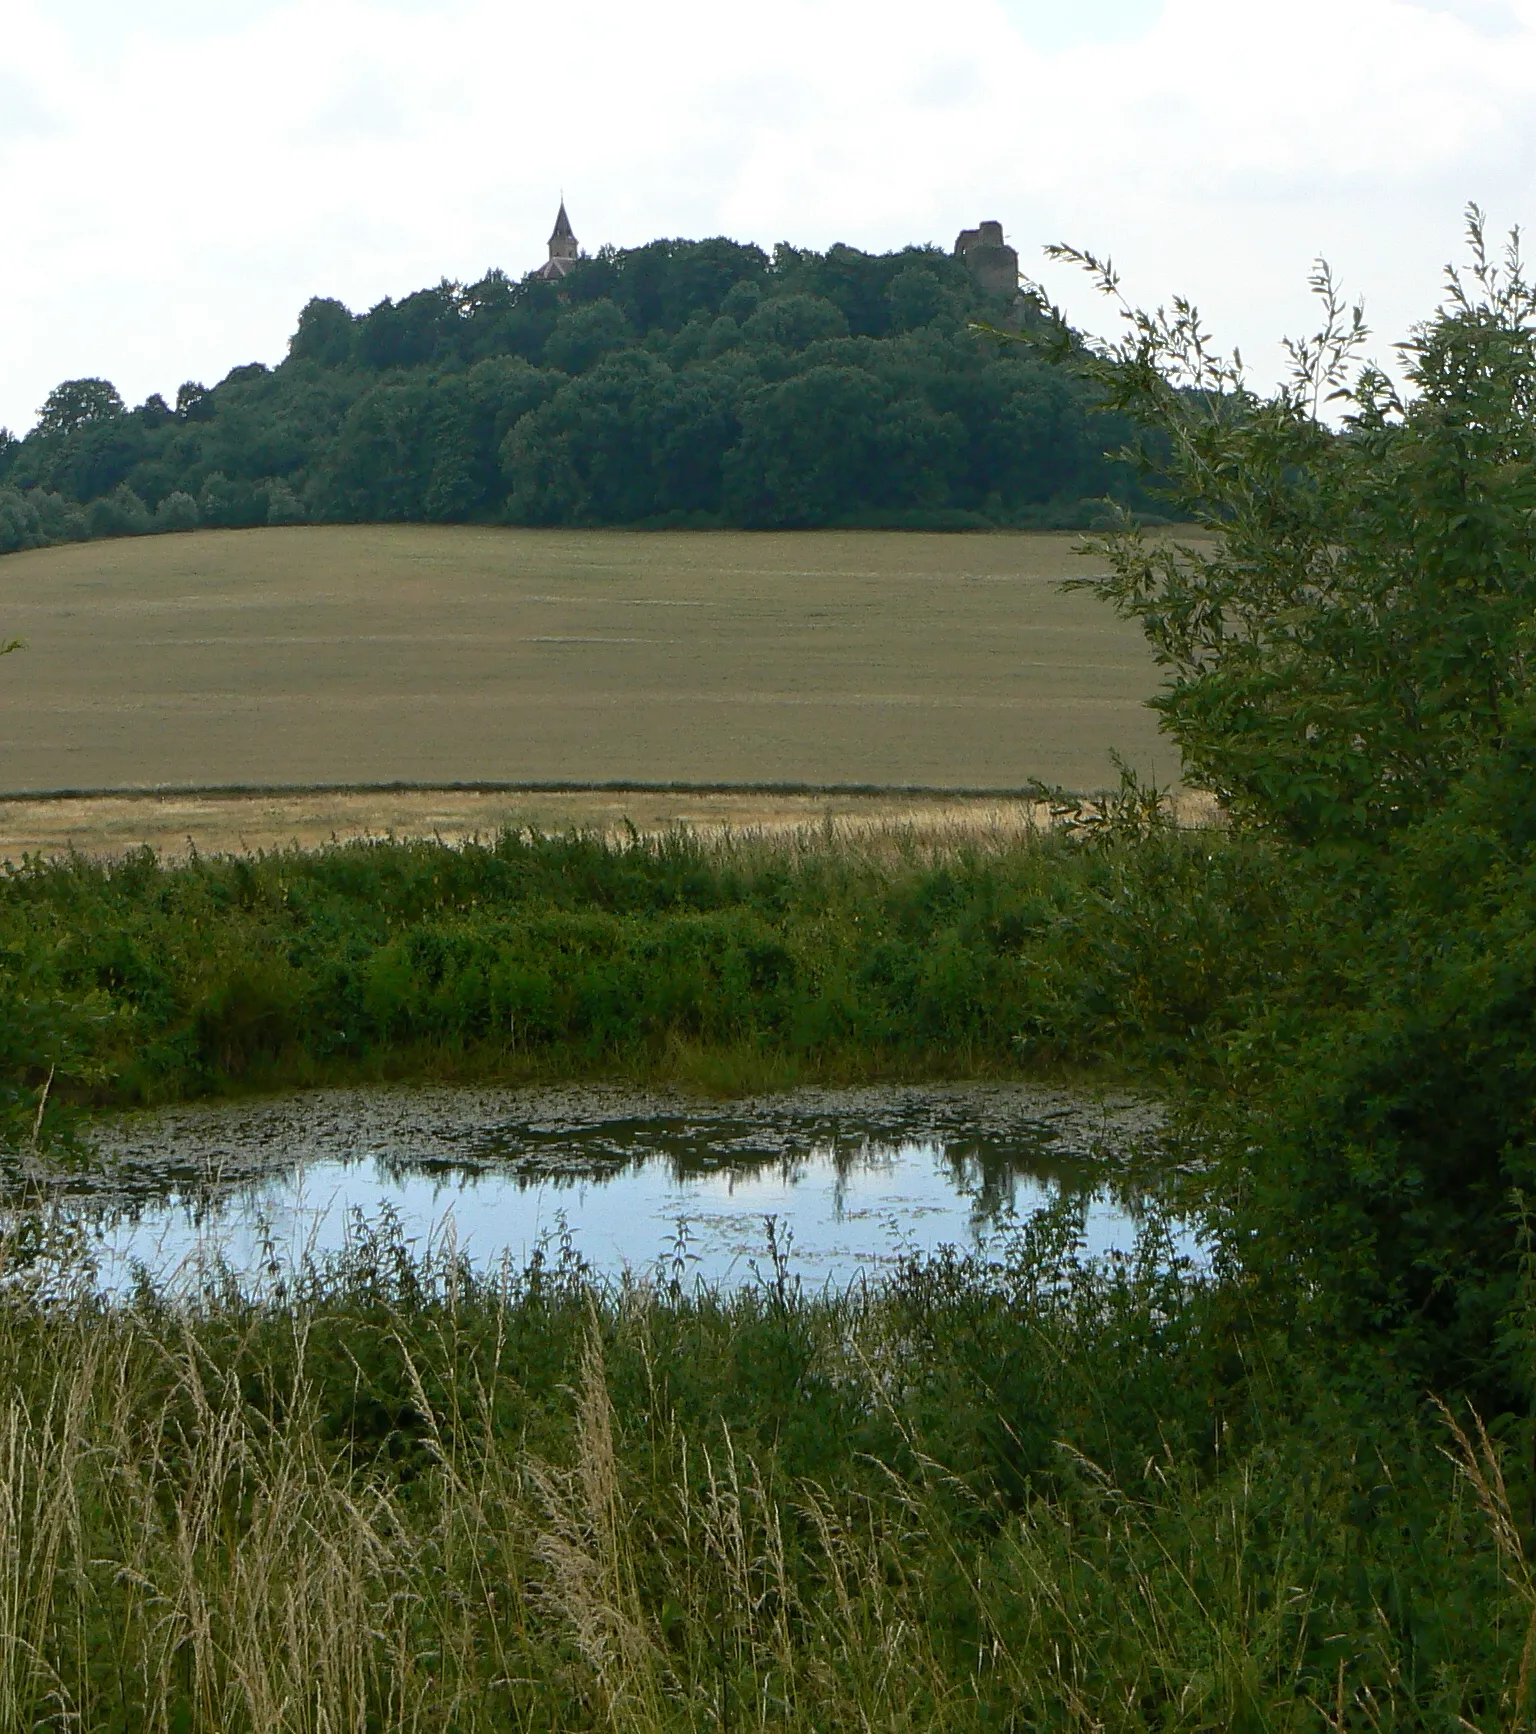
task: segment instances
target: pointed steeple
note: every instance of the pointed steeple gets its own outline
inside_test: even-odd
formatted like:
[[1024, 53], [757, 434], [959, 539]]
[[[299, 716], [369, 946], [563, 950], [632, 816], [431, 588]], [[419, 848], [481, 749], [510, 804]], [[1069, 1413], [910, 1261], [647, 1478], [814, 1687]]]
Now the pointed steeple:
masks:
[[549, 259], [536, 275], [547, 280], [559, 281], [579, 260], [579, 246], [567, 214], [562, 194], [557, 218], [549, 242]]

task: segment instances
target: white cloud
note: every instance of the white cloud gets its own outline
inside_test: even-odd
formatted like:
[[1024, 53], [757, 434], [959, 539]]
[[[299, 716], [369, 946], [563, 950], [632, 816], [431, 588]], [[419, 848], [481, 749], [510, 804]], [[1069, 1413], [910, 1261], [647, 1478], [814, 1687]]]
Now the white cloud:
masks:
[[307, 296], [335, 293], [359, 308], [440, 279], [536, 265], [562, 186], [583, 244], [637, 244], [662, 233], [891, 247], [999, 216], [1026, 259], [1087, 323], [1107, 318], [1073, 276], [1040, 260], [1043, 243], [1066, 237], [1112, 253], [1141, 299], [1187, 290], [1254, 360], [1270, 366], [1279, 336], [1305, 322], [1308, 262], [1321, 251], [1368, 301], [1383, 349], [1434, 301], [1440, 264], [1457, 250], [1461, 204], [1477, 197], [1500, 227], [1528, 218], [1536, 128], [1536, 0], [1085, 0], [1073, 9], [1040, 0], [782, 0], [770, 9], [728, 9], [694, 0], [568, 0], [558, 9], [524, 0], [142, 0], [0, 0], [7, 69], [0, 83], [0, 178], [9, 238], [0, 295], [0, 421], [21, 428], [60, 377], [105, 373], [133, 400], [254, 358], [276, 360]]

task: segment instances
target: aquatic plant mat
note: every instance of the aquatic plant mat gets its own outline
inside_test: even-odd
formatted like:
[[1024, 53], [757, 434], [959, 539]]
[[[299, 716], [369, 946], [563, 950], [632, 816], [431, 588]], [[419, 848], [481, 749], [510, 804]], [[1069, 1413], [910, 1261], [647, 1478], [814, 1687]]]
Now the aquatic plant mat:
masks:
[[728, 1295], [676, 1283], [600, 1288], [558, 1257], [489, 1281], [362, 1227], [346, 1254], [251, 1292], [216, 1282], [198, 1297], [107, 1305], [71, 1288], [68, 1248], [12, 1247], [0, 1320], [0, 1724], [126, 1730], [907, 1730], [1520, 1727], [1521, 1655], [1535, 1602], [1495, 1462], [1471, 1419], [1329, 1395], [1283, 1347], [1247, 1329], [1230, 1293], [1180, 1267], [1153, 1228], [1134, 1259], [1095, 1269], [1075, 1259], [1070, 1214], [1039, 1221], [988, 1266], [945, 1258], [905, 1266], [887, 1286], [807, 1299], [783, 1263]]

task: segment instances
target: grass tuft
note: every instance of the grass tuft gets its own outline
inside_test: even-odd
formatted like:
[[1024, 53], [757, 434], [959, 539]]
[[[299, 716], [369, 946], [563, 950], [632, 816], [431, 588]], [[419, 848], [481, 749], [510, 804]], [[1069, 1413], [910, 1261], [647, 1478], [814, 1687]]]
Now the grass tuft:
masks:
[[1378, 1393], [1348, 1403], [1273, 1342], [1234, 1330], [1231, 1297], [1148, 1241], [1136, 1258], [1103, 1268], [1080, 1263], [1066, 1219], [1036, 1225], [989, 1265], [952, 1256], [908, 1264], [889, 1287], [809, 1297], [776, 1277], [731, 1294], [659, 1281], [594, 1289], [575, 1261], [544, 1258], [490, 1281], [444, 1255], [422, 1261], [384, 1230], [251, 1292], [221, 1280], [174, 1303], [152, 1293], [108, 1304], [32, 1265], [12, 1264], [0, 1319], [0, 1726], [141, 1730], [532, 1729], [552, 1730], [1185, 1729], [1524, 1725], [1533, 1617], [1510, 1462], [1492, 1437]]

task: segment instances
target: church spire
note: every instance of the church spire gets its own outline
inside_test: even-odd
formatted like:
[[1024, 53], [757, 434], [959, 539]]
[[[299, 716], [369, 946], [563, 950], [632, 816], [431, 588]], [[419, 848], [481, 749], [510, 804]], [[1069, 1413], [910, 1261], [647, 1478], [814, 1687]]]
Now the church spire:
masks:
[[558, 281], [578, 262], [579, 246], [567, 214], [562, 194], [554, 228], [549, 241], [549, 260], [539, 271], [537, 275], [548, 280]]

